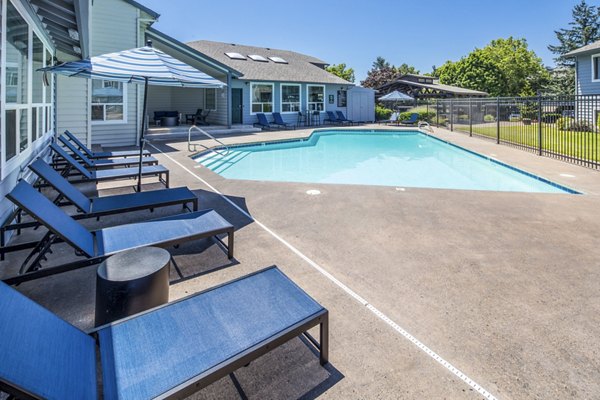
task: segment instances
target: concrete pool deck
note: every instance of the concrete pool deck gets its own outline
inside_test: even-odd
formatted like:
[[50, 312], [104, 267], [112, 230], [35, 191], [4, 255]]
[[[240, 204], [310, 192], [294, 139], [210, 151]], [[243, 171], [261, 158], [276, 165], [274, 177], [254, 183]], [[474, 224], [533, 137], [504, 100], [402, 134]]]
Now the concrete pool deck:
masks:
[[[220, 249], [210, 241], [186, 244], [172, 251], [180, 273], [172, 271], [171, 300], [275, 264], [330, 311], [330, 366], [321, 369], [316, 356], [298, 338], [235, 373], [235, 378], [248, 398], [483, 398], [478, 392], [404, 336], [400, 327], [494, 396], [501, 399], [594, 398], [600, 391], [600, 248], [598, 244], [600, 193], [600, 172], [457, 133], [436, 129], [435, 136], [587, 193], [583, 195], [512, 193], [342, 185], [307, 184], [227, 180], [200, 166], [189, 157], [185, 142], [155, 141], [150, 149], [171, 172], [172, 187], [187, 185], [198, 194], [202, 208], [213, 207], [237, 226], [235, 263], [230, 263]], [[85, 330], [93, 324], [94, 267], [21, 285], [18, 289]], [[221, 138], [226, 144], [309, 136], [311, 130], [297, 130]], [[194, 398], [241, 398], [232, 379], [225, 378], [198, 393]], [[1, 265], [0, 276], [13, 275], [24, 254], [13, 253]], [[73, 252], [61, 244], [49, 258], [50, 265], [74, 259]], [[119, 189], [102, 183], [101, 195], [131, 190], [126, 182]], [[149, 213], [140, 212], [129, 215], [128, 220], [148, 218]], [[374, 312], [373, 307], [398, 325], [390, 325]], [[38, 231], [25, 233], [15, 240], [41, 235]], [[319, 189], [320, 196], [306, 195], [308, 189]], [[125, 220], [103, 217], [102, 224]], [[179, 212], [177, 206], [154, 214]], [[212, 190], [222, 192], [237, 208]], [[348, 290], [364, 299], [366, 304], [351, 296]], [[349, 289], [338, 286], [331, 275]], [[376, 124], [367, 128], [386, 129]], [[99, 226], [94, 220], [85, 225]]]

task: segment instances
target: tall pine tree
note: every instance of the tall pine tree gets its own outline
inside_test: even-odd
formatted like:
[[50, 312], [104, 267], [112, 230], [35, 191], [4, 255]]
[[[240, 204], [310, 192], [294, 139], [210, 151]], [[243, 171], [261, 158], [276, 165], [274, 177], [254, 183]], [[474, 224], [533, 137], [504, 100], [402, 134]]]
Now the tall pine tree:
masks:
[[569, 58], [564, 58], [563, 55], [573, 50], [591, 43], [600, 39], [600, 10], [595, 6], [587, 4], [585, 0], [581, 0], [581, 2], [574, 7], [572, 11], [572, 16], [573, 20], [569, 23], [569, 28], [563, 28], [555, 32], [559, 45], [549, 45], [548, 49], [556, 55], [555, 61], [559, 66], [574, 67], [574, 60]]

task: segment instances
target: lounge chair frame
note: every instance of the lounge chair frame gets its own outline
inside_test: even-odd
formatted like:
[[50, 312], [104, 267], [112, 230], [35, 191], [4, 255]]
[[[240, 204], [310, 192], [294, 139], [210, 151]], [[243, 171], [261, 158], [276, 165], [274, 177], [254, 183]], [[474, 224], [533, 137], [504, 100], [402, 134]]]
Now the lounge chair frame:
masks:
[[[83, 209], [66, 194], [61, 189], [56, 183], [48, 181], [49, 185], [53, 187], [59, 194], [53, 201], [53, 203], [60, 206], [67, 205], [74, 205], [80, 213], [70, 216], [75, 220], [91, 218], [97, 218], [98, 221], [101, 216], [119, 214], [141, 210], [149, 210], [153, 212], [155, 208], [165, 207], [175, 205], [182, 205], [184, 211], [198, 211], [198, 199], [191, 191], [188, 197], [181, 196], [176, 199], [166, 200], [152, 203], [148, 202], [138, 204], [132, 207], [112, 209], [106, 208], [99, 211], [90, 211]], [[6, 232], [16, 230], [18, 235], [22, 229], [41, 226], [37, 220], [22, 222], [23, 212], [21, 208], [17, 207], [13, 211], [0, 227], [0, 260], [4, 260], [6, 253], [35, 247], [37, 242], [20, 243], [15, 246], [6, 246]], [[173, 189], [167, 189], [122, 195], [108, 196], [101, 198], [88, 198], [93, 204], [94, 200], [100, 199], [99, 201], [115, 198], [123, 198], [141, 196], [149, 196], [154, 192], [171, 192], [175, 193], [181, 191], [185, 192], [184, 188], [177, 188]], [[32, 171], [36, 173], [41, 180], [46, 181], [44, 174], [35, 164], [44, 161], [38, 160], [29, 166]], [[65, 180], [66, 185], [72, 184], [61, 176], [59, 178]]]
[[[139, 170], [135, 167], [131, 168], [118, 168], [91, 172], [75, 159], [56, 143], [52, 143], [50, 147], [58, 156], [66, 161], [69, 165], [64, 168], [60, 173], [65, 177], [69, 176], [72, 170], [75, 169], [78, 175], [84, 176], [81, 178], [77, 178], [69, 180], [72, 183], [110, 181], [125, 179], [134, 179], [138, 177]], [[156, 176], [168, 189], [169, 185], [169, 170], [159, 165], [142, 166], [142, 177]], [[111, 176], [97, 176], [97, 174], [105, 172], [120, 172], [122, 173]], [[122, 172], [126, 170], [126, 174]]]
[[[88, 156], [88, 158], [94, 159], [117, 158], [127, 157], [134, 156], [139, 156], [139, 150], [121, 151], [93, 152], [86, 146], [72, 133], [68, 130], [65, 130], [64, 133], [71, 142], [75, 144], [78, 148]], [[143, 156], [149, 156], [152, 154], [147, 150], [143, 150]]]
[[[12, 284], [20, 283], [59, 273], [81, 268], [101, 262], [114, 253], [100, 248], [96, 242], [93, 254], [81, 247], [77, 243], [67, 236], [63, 236], [52, 224], [27, 208], [19, 199], [15, 198], [12, 192], [7, 194], [7, 198], [34, 218], [39, 219], [39, 223], [48, 229], [40, 241], [36, 243], [32, 250], [22, 263], [18, 276], [3, 280]], [[228, 259], [232, 259], [234, 255], [234, 226], [229, 224], [225, 226], [220, 226], [214, 229], [199, 232], [183, 237], [174, 237], [169, 240], [164, 239], [152, 245], [166, 247], [173, 245], [178, 245], [190, 241], [208, 238], [214, 238], [227, 252]], [[46, 259], [46, 254], [51, 251], [52, 244], [67, 242], [74, 250], [76, 255], [87, 257], [86, 260], [56, 267], [42, 268], [41, 262]], [[170, 216], [143, 222], [149, 222], [173, 219], [181, 215]], [[196, 211], [198, 216], [215, 212], [211, 209]], [[101, 229], [92, 231], [82, 227], [95, 237], [104, 230]], [[227, 245], [217, 236], [221, 234], [226, 234], [228, 238]], [[138, 223], [119, 225], [112, 228], [125, 227]], [[38, 195], [50, 202], [42, 194]], [[46, 218], [52, 219], [52, 216], [45, 215]], [[73, 219], [65, 213], [66, 217]], [[64, 211], [57, 209], [62, 213]], [[30, 193], [38, 193], [34, 191]]]
[[[319, 360], [321, 367], [329, 363], [329, 312], [325, 307], [321, 310], [306, 318], [290, 326], [284, 330], [246, 349], [235, 356], [228, 359], [161, 394], [156, 398], [165, 399], [180, 399], [188, 397], [203, 388], [234, 372], [244, 366], [300, 335], [304, 335], [319, 352]], [[96, 340], [96, 353], [100, 352], [99, 332], [111, 326], [124, 323], [142, 316], [174, 305], [178, 303], [187, 301], [193, 298], [218, 289], [272, 269], [277, 269], [277, 266], [271, 266], [222, 284], [185, 297], [109, 324], [98, 327], [86, 332]], [[15, 387], [7, 382], [0, 381], [0, 390], [18, 398], [31, 399], [40, 399], [22, 388]], [[309, 334], [308, 330], [319, 325], [319, 342]], [[97, 373], [101, 373], [100, 369]]]

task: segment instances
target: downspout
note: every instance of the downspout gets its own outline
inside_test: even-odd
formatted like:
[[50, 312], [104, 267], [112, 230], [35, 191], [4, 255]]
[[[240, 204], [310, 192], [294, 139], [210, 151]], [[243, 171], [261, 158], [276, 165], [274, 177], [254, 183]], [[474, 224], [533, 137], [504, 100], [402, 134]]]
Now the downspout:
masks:
[[[140, 124], [142, 111], [141, 97], [142, 95], [142, 89], [141, 85], [136, 85], [136, 135], [135, 144], [139, 143], [141, 128]], [[143, 38], [141, 34], [142, 28], [142, 23], [152, 23], [156, 21], [156, 19], [150, 18], [144, 18], [140, 17], [141, 12], [138, 8], [137, 13], [138, 17], [136, 19], [136, 47], [142, 47], [145, 43], [145, 38]]]
[[231, 95], [232, 91], [231, 84], [232, 80], [231, 73], [229, 70], [227, 73], [227, 97], [226, 101], [227, 107], [226, 105], [227, 113], [227, 125], [228, 129], [231, 129], [232, 125], [232, 108]]

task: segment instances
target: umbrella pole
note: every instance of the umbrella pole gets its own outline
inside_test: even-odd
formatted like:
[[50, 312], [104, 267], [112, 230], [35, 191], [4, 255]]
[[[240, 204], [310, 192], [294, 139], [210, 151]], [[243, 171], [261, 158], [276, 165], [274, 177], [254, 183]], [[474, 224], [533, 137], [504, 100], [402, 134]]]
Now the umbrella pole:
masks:
[[137, 190], [140, 192], [142, 191], [142, 171], [143, 161], [144, 141], [145, 121], [146, 117], [147, 99], [148, 81], [148, 77], [145, 77], [144, 93], [143, 108], [142, 121], [140, 135], [139, 148], [140, 146], [139, 161], [138, 184]]

